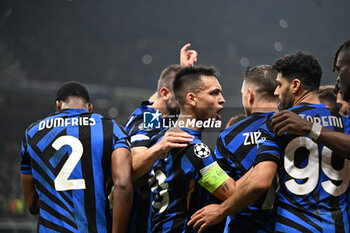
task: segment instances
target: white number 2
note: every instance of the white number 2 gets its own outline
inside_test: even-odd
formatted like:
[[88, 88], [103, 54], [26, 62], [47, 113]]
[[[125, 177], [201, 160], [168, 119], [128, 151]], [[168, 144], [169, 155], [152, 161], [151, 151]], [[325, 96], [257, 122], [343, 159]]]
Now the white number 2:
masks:
[[[289, 191], [298, 195], [306, 195], [313, 191], [317, 186], [319, 179], [319, 170], [320, 162], [319, 164], [318, 144], [309, 138], [307, 137], [297, 137], [288, 144], [285, 150], [284, 166], [287, 174], [294, 178], [284, 182]], [[338, 196], [344, 193], [348, 187], [350, 178], [349, 176], [350, 162], [345, 159], [344, 166], [341, 170], [335, 170], [332, 166], [331, 161], [332, 151], [328, 148], [324, 146], [322, 149], [321, 166], [323, 172], [330, 180], [324, 181], [321, 184], [324, 190], [328, 193], [334, 196]], [[294, 165], [295, 158], [295, 154], [298, 148], [302, 148], [303, 147], [309, 151], [308, 164], [303, 168], [299, 168]], [[295, 179], [308, 179], [305, 183], [301, 184], [296, 182]], [[335, 185], [331, 180], [336, 181], [341, 181], [341, 185]]]
[[80, 189], [84, 189], [86, 188], [84, 179], [68, 179], [81, 158], [83, 153], [83, 146], [79, 139], [72, 136], [62, 136], [53, 141], [52, 147], [57, 150], [66, 145], [71, 147], [72, 151], [67, 160], [58, 174], [54, 181], [55, 189], [58, 191], [62, 191]]

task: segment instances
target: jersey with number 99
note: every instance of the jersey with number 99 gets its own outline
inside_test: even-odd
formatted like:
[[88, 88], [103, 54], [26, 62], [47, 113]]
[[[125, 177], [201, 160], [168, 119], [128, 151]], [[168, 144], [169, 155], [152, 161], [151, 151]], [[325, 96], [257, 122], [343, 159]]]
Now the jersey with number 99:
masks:
[[38, 228], [38, 232], [110, 232], [112, 227], [108, 198], [111, 186], [111, 156], [113, 151], [121, 147], [130, 148], [125, 131], [113, 121], [98, 114], [91, 113], [83, 109], [66, 109], [53, 114], [44, 119], [32, 124], [26, 131], [22, 145], [21, 174], [32, 174], [40, 200], [40, 212]]
[[[347, 194], [349, 183], [350, 165], [349, 161], [332, 152], [329, 148], [317, 143], [307, 135], [297, 136], [292, 134], [286, 133], [279, 137], [275, 136], [271, 130], [271, 117], [262, 125], [260, 129], [262, 133], [258, 146], [258, 150], [255, 164], [265, 161], [274, 161], [279, 164], [278, 169], [279, 184], [278, 197], [279, 201], [277, 211], [275, 227], [275, 231], [280, 232], [349, 232], [349, 227], [347, 214], [348, 202]], [[325, 127], [340, 132], [349, 133], [350, 129], [349, 119], [331, 112], [324, 105], [308, 104], [301, 104], [289, 109], [308, 121], [319, 123]]]

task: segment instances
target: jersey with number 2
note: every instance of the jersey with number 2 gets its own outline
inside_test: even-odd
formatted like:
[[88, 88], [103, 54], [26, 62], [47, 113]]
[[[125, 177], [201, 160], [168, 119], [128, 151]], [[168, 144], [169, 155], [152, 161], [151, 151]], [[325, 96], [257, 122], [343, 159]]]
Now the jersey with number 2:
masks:
[[31, 125], [26, 131], [22, 145], [21, 174], [32, 174], [40, 200], [40, 212], [38, 228], [38, 232], [110, 232], [112, 227], [108, 198], [111, 186], [111, 155], [114, 150], [121, 147], [130, 148], [125, 131], [113, 121], [98, 114], [91, 113], [83, 109], [66, 109], [53, 114], [42, 120]]

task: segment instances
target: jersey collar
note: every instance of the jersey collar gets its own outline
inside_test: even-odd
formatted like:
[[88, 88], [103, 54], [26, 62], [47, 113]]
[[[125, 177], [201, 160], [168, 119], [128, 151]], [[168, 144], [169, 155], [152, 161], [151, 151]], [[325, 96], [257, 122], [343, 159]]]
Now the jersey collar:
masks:
[[202, 135], [201, 131], [196, 130], [187, 128], [179, 128], [182, 130], [190, 134], [191, 135], [192, 135], [200, 139], [201, 139], [201, 135]]
[[58, 112], [63, 113], [74, 114], [89, 113], [89, 111], [85, 109], [75, 108], [71, 108], [67, 109], [63, 109]]

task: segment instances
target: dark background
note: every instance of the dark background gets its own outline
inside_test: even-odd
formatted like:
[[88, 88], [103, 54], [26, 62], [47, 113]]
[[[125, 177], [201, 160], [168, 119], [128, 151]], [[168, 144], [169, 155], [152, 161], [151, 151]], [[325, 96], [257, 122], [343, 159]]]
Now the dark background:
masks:
[[[346, 0], [315, 0], [311, 1], [299, 0], [290, 1], [286, 0], [246, 1], [229, 0], [215, 1], [168, 1], [162, 0], [141, 1], [45, 0], [0, 0], [0, 97], [1, 117], [0, 150], [2, 161], [0, 168], [0, 232], [5, 229], [9, 220], [18, 219], [26, 224], [28, 215], [20, 204], [21, 196], [18, 174], [18, 164], [20, 157], [20, 141], [25, 129], [29, 124], [54, 110], [54, 95], [57, 88], [63, 81], [76, 80], [88, 85], [96, 111], [114, 118], [122, 124], [141, 100], [148, 97], [155, 89], [158, 76], [166, 66], [179, 62], [179, 49], [189, 41], [199, 54], [198, 63], [204, 65], [213, 65], [220, 71], [220, 79], [227, 108], [241, 108], [240, 91], [243, 73], [247, 65], [271, 64], [278, 57], [301, 50], [305, 50], [313, 54], [319, 59], [324, 72], [322, 84], [333, 84], [337, 75], [331, 71], [333, 57], [338, 45], [350, 36], [350, 28], [347, 24], [350, 20], [350, 2]], [[209, 144], [214, 145], [216, 134], [208, 136]]]

